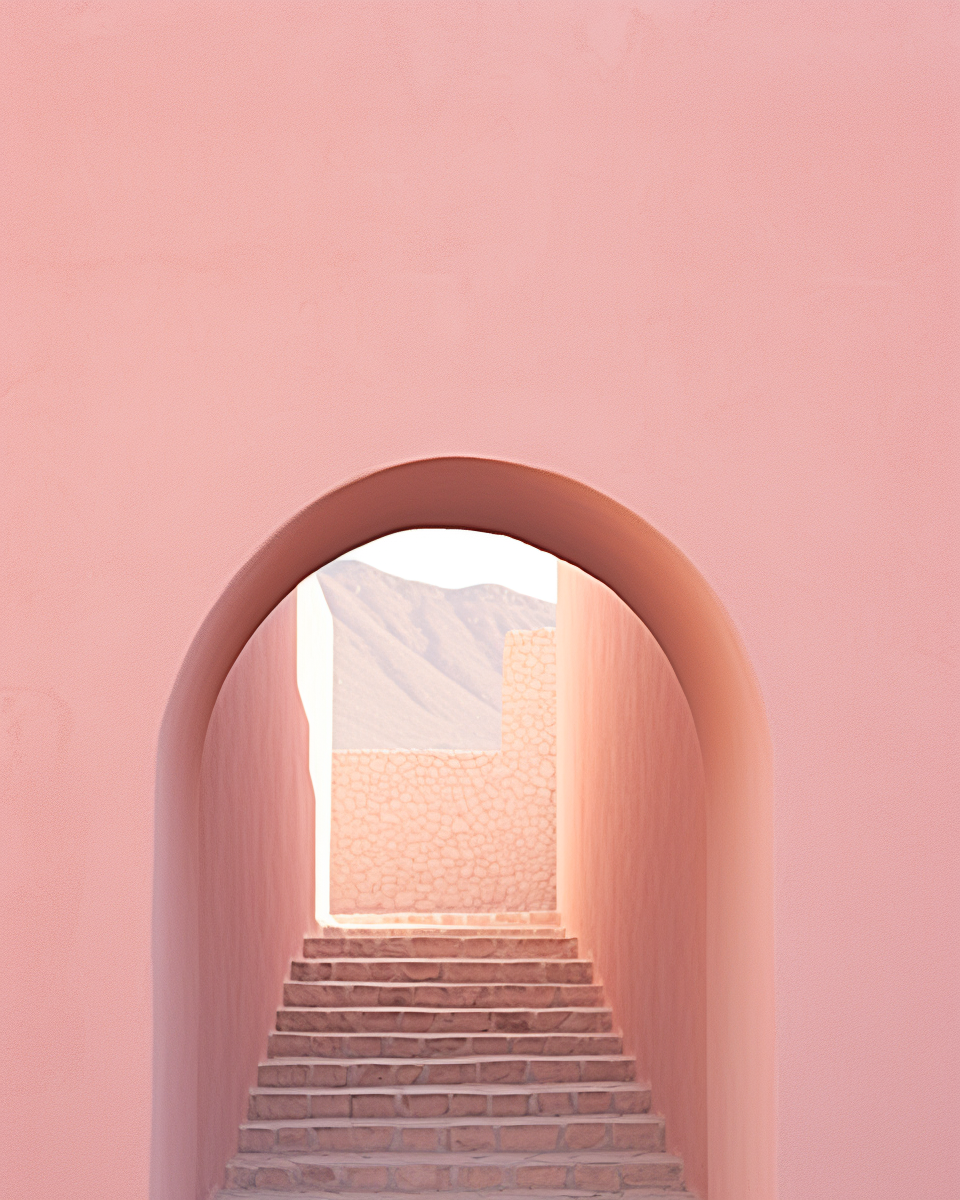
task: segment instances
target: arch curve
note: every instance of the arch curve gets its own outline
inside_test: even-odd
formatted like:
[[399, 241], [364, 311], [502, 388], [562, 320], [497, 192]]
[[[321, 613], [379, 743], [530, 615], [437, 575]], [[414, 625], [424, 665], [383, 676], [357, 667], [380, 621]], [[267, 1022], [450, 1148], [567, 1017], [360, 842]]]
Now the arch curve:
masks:
[[195, 1047], [196, 998], [191, 989], [197, 961], [189, 933], [197, 918], [191, 908], [196, 864], [183, 858], [196, 812], [203, 741], [217, 695], [236, 657], [263, 619], [303, 578], [352, 548], [393, 532], [412, 527], [458, 527], [510, 535], [573, 563], [614, 590], [653, 633], [673, 667], [689, 703], [701, 745], [707, 789], [707, 1014], [708, 1154], [711, 1198], [774, 1195], [774, 1040], [772, 780], [770, 738], [758, 684], [739, 636], [716, 594], [688, 557], [644, 519], [611, 498], [573, 479], [519, 463], [473, 457], [443, 457], [406, 462], [369, 473], [318, 498], [288, 521], [255, 552], [215, 603], [189, 648], [166, 708], [158, 743], [154, 899], [154, 1088], [152, 1194], [155, 1199], [184, 1194], [169, 1164], [189, 1159], [196, 1140], [196, 1111], [183, 1099], [190, 1086], [191, 1043]]

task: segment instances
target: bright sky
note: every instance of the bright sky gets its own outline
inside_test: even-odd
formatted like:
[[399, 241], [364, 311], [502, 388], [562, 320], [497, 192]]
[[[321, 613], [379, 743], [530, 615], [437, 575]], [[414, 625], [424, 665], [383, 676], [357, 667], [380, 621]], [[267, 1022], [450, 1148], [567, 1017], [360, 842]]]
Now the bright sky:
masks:
[[557, 598], [557, 561], [555, 557], [509, 537], [457, 529], [414, 529], [393, 534], [369, 543], [344, 555], [344, 559], [360, 561], [396, 576], [452, 589], [483, 583], [497, 583], [521, 593], [554, 603]]

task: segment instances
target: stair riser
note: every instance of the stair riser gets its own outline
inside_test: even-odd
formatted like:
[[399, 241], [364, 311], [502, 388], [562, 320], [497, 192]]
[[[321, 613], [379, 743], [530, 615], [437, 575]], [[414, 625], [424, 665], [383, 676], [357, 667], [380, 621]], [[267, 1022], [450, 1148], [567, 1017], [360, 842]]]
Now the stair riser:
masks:
[[[521, 1195], [527, 1200], [591, 1200], [677, 1200], [680, 1196], [692, 1200], [691, 1194], [670, 1185], [634, 1188], [627, 1191], [619, 1191], [614, 1195], [592, 1189], [588, 1192], [583, 1190], [528, 1189]], [[347, 1192], [332, 1192], [327, 1189], [310, 1188], [306, 1192], [270, 1189], [257, 1189], [254, 1193], [259, 1200], [286, 1200], [294, 1194], [309, 1200], [327, 1200], [330, 1195], [349, 1194], [357, 1200], [376, 1200], [385, 1195], [408, 1200], [432, 1200], [438, 1194], [434, 1191], [372, 1192], [367, 1190]], [[505, 1194], [501, 1188], [474, 1190], [467, 1193], [479, 1200], [518, 1200], [517, 1193]], [[229, 1188], [217, 1192], [214, 1200], [249, 1200], [251, 1193], [250, 1189]]]
[[307, 959], [364, 958], [420, 959], [425, 958], [510, 959], [576, 959], [578, 952], [577, 938], [505, 937], [464, 937], [459, 933], [436, 937], [432, 934], [424, 937], [410, 936], [365, 936], [306, 938], [304, 942], [303, 957]]
[[268, 1039], [268, 1058], [443, 1058], [514, 1055], [573, 1056], [622, 1054], [622, 1038], [618, 1035], [551, 1035], [483, 1036], [441, 1036], [433, 1038], [420, 1038], [416, 1036], [336, 1035], [272, 1032]]
[[413, 913], [353, 914], [334, 914], [333, 918], [339, 925], [356, 926], [409, 925], [490, 927], [507, 926], [559, 927], [561, 923], [560, 912], [536, 912], [488, 913]]
[[650, 1113], [650, 1089], [634, 1083], [635, 1061], [624, 1054], [590, 962], [579, 959], [577, 939], [567, 938], [556, 913], [525, 915], [382, 914], [352, 918], [348, 929], [331, 927], [304, 941], [304, 957], [294, 961], [256, 1089], [250, 1091], [248, 1122], [240, 1127], [239, 1152], [227, 1169], [229, 1196], [309, 1194], [313, 1200], [342, 1193], [369, 1200], [383, 1194], [422, 1200], [439, 1193], [470, 1192], [479, 1200], [598, 1199], [616, 1192], [625, 1200], [682, 1194], [682, 1162], [664, 1151], [664, 1122]]
[[323, 1061], [292, 1063], [277, 1060], [259, 1064], [258, 1086], [287, 1088], [404, 1087], [417, 1085], [582, 1083], [587, 1082], [626, 1082], [635, 1079], [635, 1061], [628, 1058], [569, 1058], [509, 1057], [465, 1062], [387, 1062], [329, 1063]]
[[296, 982], [284, 984], [283, 1001], [285, 1006], [337, 1008], [403, 1007], [497, 1009], [534, 1009], [582, 1007], [602, 1007], [604, 989], [595, 985], [508, 984], [426, 984], [405, 986], [358, 983]]
[[399, 926], [369, 925], [330, 927], [318, 936], [324, 939], [333, 938], [398, 936], [403, 937], [486, 937], [529, 938], [565, 938], [566, 930], [560, 927], [516, 926], [500, 925], [492, 926], [453, 926], [404, 924]]
[[341, 982], [422, 984], [431, 982], [450, 984], [524, 984], [591, 985], [593, 981], [592, 963], [588, 960], [572, 960], [554, 959], [521, 961], [501, 960], [448, 960], [438, 959], [398, 960], [385, 959], [364, 960], [298, 959], [291, 963], [291, 980], [298, 982]]
[[601, 1149], [630, 1150], [646, 1153], [663, 1152], [663, 1128], [655, 1118], [634, 1121], [625, 1119], [615, 1122], [553, 1123], [537, 1125], [434, 1125], [427, 1122], [414, 1126], [366, 1125], [362, 1123], [341, 1127], [307, 1124], [246, 1125], [240, 1128], [239, 1152], [291, 1153], [341, 1152], [346, 1153], [520, 1153], [544, 1153]]
[[600, 1033], [612, 1031], [612, 1015], [608, 1009], [507, 1009], [503, 1010], [459, 1009], [440, 1011], [425, 1009], [352, 1008], [338, 1009], [289, 1007], [277, 1010], [277, 1031], [355, 1033], [455, 1033], [536, 1032]]
[[586, 1163], [574, 1165], [551, 1164], [446, 1166], [432, 1163], [397, 1165], [344, 1166], [333, 1163], [322, 1165], [253, 1166], [232, 1164], [227, 1169], [227, 1186], [238, 1189], [271, 1188], [279, 1191], [384, 1192], [439, 1191], [470, 1191], [519, 1189], [588, 1190], [611, 1192], [642, 1188], [678, 1189], [682, 1188], [682, 1172], [678, 1164], [657, 1162], [616, 1165]]
[[527, 1092], [477, 1093], [426, 1091], [419, 1093], [358, 1093], [347, 1090], [314, 1094], [307, 1092], [256, 1092], [250, 1096], [248, 1115], [250, 1121], [321, 1118], [378, 1119], [397, 1118], [563, 1116], [569, 1115], [642, 1114], [649, 1110], [650, 1094], [646, 1089], [635, 1088], [627, 1090], [551, 1090]]

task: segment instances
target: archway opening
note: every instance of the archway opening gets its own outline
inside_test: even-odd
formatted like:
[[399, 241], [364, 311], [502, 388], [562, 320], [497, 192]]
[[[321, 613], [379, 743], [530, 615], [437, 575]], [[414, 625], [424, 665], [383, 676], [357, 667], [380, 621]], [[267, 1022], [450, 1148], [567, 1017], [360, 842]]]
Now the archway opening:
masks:
[[635, 513], [574, 480], [522, 465], [486, 459], [442, 458], [407, 463], [375, 472], [323, 496], [298, 514], [253, 554], [211, 611], [190, 648], [167, 708], [158, 747], [154, 924], [154, 1024], [155, 1036], [153, 1196], [179, 1198], [194, 1190], [197, 1159], [197, 1070], [201, 1015], [198, 991], [198, 790], [204, 737], [220, 687], [251, 634], [293, 586], [317, 568], [364, 542], [408, 527], [453, 526], [513, 536], [576, 565], [611, 588], [651, 631], [675, 671], [696, 724], [706, 780], [706, 952], [708, 1176], [713, 1198], [772, 1194], [774, 1143], [773, 906], [770, 742], [758, 686], [736, 631], [705, 579], [674, 545]]
[[[555, 558], [510, 537], [456, 529], [414, 529], [381, 538], [329, 564], [298, 587], [298, 625], [307, 618], [330, 628], [329, 669], [322, 650], [304, 679], [308, 693], [314, 677], [330, 678], [330, 752], [313, 775], [317, 805], [317, 917], [326, 912], [363, 926], [374, 913], [383, 924], [410, 922], [420, 915], [484, 914], [539, 913], [556, 910], [556, 611], [558, 564]], [[330, 879], [328, 898], [320, 880]]]

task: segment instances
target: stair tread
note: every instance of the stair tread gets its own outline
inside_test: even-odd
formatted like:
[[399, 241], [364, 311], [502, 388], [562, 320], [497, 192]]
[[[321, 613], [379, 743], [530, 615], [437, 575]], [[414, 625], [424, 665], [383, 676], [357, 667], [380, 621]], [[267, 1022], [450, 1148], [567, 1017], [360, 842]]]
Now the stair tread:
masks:
[[[312, 1030], [271, 1030], [268, 1036], [296, 1036], [356, 1038], [388, 1037], [392, 1039], [422, 1039], [434, 1041], [473, 1038], [501, 1040], [505, 1038], [558, 1038], [619, 1039], [621, 1035], [612, 1031], [571, 1031], [557, 1030], [535, 1031], [442, 1031], [430, 1030], [422, 1032], [410, 1031], [385, 1031], [357, 1030], [328, 1032]], [[306, 1013], [319, 1011], [314, 1009], [305, 1009]]]
[[[615, 1193], [578, 1190], [507, 1189], [492, 1191], [473, 1191], [469, 1193], [471, 1200], [530, 1200], [530, 1196], [538, 1200], [610, 1200], [614, 1196], [629, 1200], [680, 1200], [691, 1195], [684, 1190], [656, 1191], [633, 1189], [619, 1191]], [[351, 1200], [378, 1200], [385, 1195], [402, 1195], [405, 1200], [436, 1200], [437, 1192], [413, 1192], [405, 1190], [401, 1193], [375, 1192], [334, 1192], [326, 1190], [299, 1191], [292, 1193], [288, 1190], [276, 1191], [257, 1188], [255, 1193], [248, 1189], [226, 1189], [216, 1193], [215, 1200], [251, 1200], [252, 1195], [262, 1200], [289, 1200], [292, 1194], [300, 1200], [343, 1200], [343, 1196], [349, 1196]]]
[[667, 1152], [605, 1149], [586, 1150], [504, 1152], [500, 1151], [446, 1152], [441, 1156], [437, 1152], [389, 1151], [325, 1151], [278, 1153], [258, 1152], [237, 1152], [229, 1162], [258, 1168], [285, 1163], [320, 1165], [333, 1162], [346, 1166], [368, 1166], [382, 1164], [390, 1167], [419, 1164], [435, 1167], [442, 1156], [444, 1166], [505, 1165], [612, 1165], [632, 1164], [638, 1161], [661, 1164], [680, 1164], [680, 1158]]
[[351, 957], [341, 956], [298, 957], [291, 961], [289, 982], [391, 984], [421, 986], [436, 984], [459, 985], [506, 985], [601, 986], [593, 980], [592, 962], [588, 959], [537, 956], [525, 958], [415, 957]]
[[380, 923], [399, 923], [405, 921], [443, 923], [472, 922], [484, 923], [481, 918], [488, 918], [485, 923], [494, 924], [498, 922], [521, 924], [561, 924], [561, 913], [557, 910], [535, 910], [531, 911], [497, 911], [477, 912], [455, 911], [427, 912], [341, 913], [331, 914], [331, 921], [339, 923]]
[[326, 942], [437, 942], [441, 944], [453, 942], [505, 942], [521, 944], [525, 942], [544, 942], [561, 946], [566, 942], [576, 942], [576, 937], [569, 937], [564, 929], [550, 929], [543, 931], [531, 929], [446, 929], [437, 924], [436, 929], [418, 928], [414, 925], [405, 926], [401, 929], [391, 929], [387, 926], [355, 925], [348, 929], [345, 925], [333, 934], [309, 934], [304, 941], [323, 946]]
[[566, 988], [587, 989], [594, 992], [602, 991], [602, 984], [566, 983], [550, 981], [496, 980], [480, 981], [418, 980], [389, 981], [361, 979], [357, 980], [330, 980], [286, 980], [285, 985], [292, 984], [312, 989], [327, 988], [361, 988], [381, 990], [410, 990], [476, 988], [522, 989]]
[[554, 1115], [486, 1116], [442, 1116], [341, 1117], [277, 1118], [253, 1119], [242, 1122], [240, 1128], [271, 1128], [295, 1126], [312, 1127], [321, 1124], [326, 1127], [346, 1128], [363, 1127], [389, 1127], [400, 1125], [417, 1129], [432, 1126], [524, 1126], [528, 1125], [549, 1126], [571, 1123], [582, 1124], [624, 1123], [663, 1124], [663, 1117], [650, 1113], [623, 1113], [608, 1112], [596, 1114], [583, 1114], [573, 1113]]
[[[525, 1053], [539, 1058], [540, 1053], [528, 1045], [531, 1039], [540, 1043], [544, 1050], [552, 1050], [551, 1058], [562, 1054], [557, 1042], [576, 1039], [577, 1046], [568, 1053], [571, 1059], [593, 1056], [584, 1049], [584, 1041], [605, 1044], [612, 1041], [622, 1047], [622, 1035], [609, 1031], [602, 1032], [594, 1031], [577, 1032], [567, 1031], [485, 1031], [479, 1032], [445, 1031], [410, 1032], [396, 1031], [359, 1031], [273, 1030], [268, 1034], [271, 1044], [277, 1044], [278, 1039], [300, 1038], [321, 1039], [328, 1042], [332, 1037], [351, 1041], [388, 1038], [394, 1048], [402, 1044], [408, 1046], [412, 1043], [470, 1042], [473, 1053], [463, 1057], [474, 1057], [479, 1044], [496, 1042], [498, 1046], [504, 1041], [518, 1043], [503, 1049], [491, 1050], [490, 1058], [521, 1056]], [[611, 1046], [603, 1054], [620, 1053]], [[315, 1057], [328, 1061], [324, 1054]], [[551, 1039], [544, 1046], [544, 1039]]]
[[[412, 929], [391, 932], [384, 929], [362, 931], [356, 928], [349, 931], [341, 930], [336, 935], [308, 936], [304, 941], [304, 957], [317, 957], [307, 949], [312, 946], [321, 956], [333, 946], [375, 944], [374, 953], [367, 956], [378, 957], [377, 951], [384, 949], [389, 957], [419, 957], [426, 949], [435, 948], [439, 953], [431, 957], [449, 954], [451, 945], [459, 944], [465, 948], [473, 950], [481, 945], [492, 946], [511, 951], [511, 957], [519, 958], [542, 957], [545, 950], [574, 951], [569, 957], [576, 957], [577, 938], [568, 937], [561, 931], [550, 931], [549, 935], [540, 936], [528, 930], [514, 935], [504, 931], [468, 933], [459, 930], [442, 933], [437, 930], [420, 931]], [[535, 944], [542, 950], [539, 954], [533, 951], [531, 943]], [[474, 957], [489, 957], [478, 953]], [[556, 957], [568, 957], [564, 954]]]
[[466, 927], [422, 926], [343, 926], [335, 928], [329, 928], [322, 933], [305, 935], [305, 941], [320, 943], [352, 940], [389, 940], [480, 941], [528, 942], [533, 941], [559, 942], [577, 940], [562, 927], [547, 927], [543, 928], [515, 926]]
[[[509, 1038], [580, 1038], [603, 1039], [620, 1038], [620, 1034], [611, 1030], [603, 1031], [590, 1030], [584, 1031], [551, 1030], [529, 1031], [520, 1030], [446, 1031], [429, 1030], [421, 1032], [411, 1031], [356, 1030], [340, 1031], [294, 1030], [270, 1030], [270, 1036], [279, 1035], [283, 1036], [300, 1034], [304, 1036], [358, 1038], [387, 1037], [394, 1039], [429, 1039], [435, 1041], [470, 1038], [498, 1039]], [[305, 1012], [324, 1011], [315, 1009], [304, 1009]]]
[[299, 957], [291, 960], [295, 963], [311, 963], [321, 962], [342, 963], [351, 965], [389, 962], [398, 964], [407, 963], [421, 963], [436, 964], [446, 962], [459, 965], [478, 964], [488, 965], [493, 961], [505, 964], [540, 964], [545, 963], [582, 964], [591, 964], [593, 960], [586, 958], [562, 959], [546, 958], [542, 956], [534, 956], [511, 959], [492, 960], [480, 957], [473, 959], [462, 957], [443, 959], [434, 957], [426, 958], [419, 958], [415, 956], [385, 959], [381, 956], [358, 956], [350, 957], [331, 955], [326, 958], [308, 957]]
[[[576, 1004], [577, 995], [569, 995], [570, 988], [580, 990], [585, 1001], [592, 999], [602, 992], [602, 985], [578, 983], [534, 982], [492, 980], [488, 981], [457, 981], [435, 980], [420, 981], [340, 980], [286, 980], [284, 986], [284, 994], [299, 994], [292, 989], [307, 989], [301, 995], [308, 996], [322, 993], [323, 988], [332, 993], [356, 993], [358, 1000], [375, 1001], [383, 992], [395, 997], [399, 993], [409, 993], [414, 1004], [418, 995], [431, 995], [437, 1000], [445, 1000], [444, 996], [436, 996], [436, 992], [449, 993], [452, 1007], [463, 1007], [462, 1003], [453, 1006], [452, 999], [463, 998], [474, 1008], [497, 1007], [516, 1007], [518, 1005], [498, 1003], [481, 1005], [472, 1003], [464, 993], [465, 989], [482, 994], [476, 998], [496, 1001], [502, 993], [521, 992], [517, 999], [524, 1000], [523, 991], [529, 995], [549, 989], [565, 1001], [564, 1007], [599, 1007], [594, 1004]], [[529, 1005], [531, 1007], [559, 1007], [540, 1003]], [[397, 1000], [395, 1007], [410, 1007], [411, 1003], [403, 1004]], [[338, 1007], [354, 1007], [358, 1005], [342, 1005]], [[418, 1003], [415, 1007], [429, 1007]]]
[[[408, 1013], [412, 1011], [423, 1014], [460, 1014], [464, 1011], [487, 1013], [499, 1013], [538, 1012], [555, 1014], [568, 1012], [587, 1013], [609, 1013], [613, 1011], [609, 1006], [585, 1005], [541, 1006], [533, 1005], [519, 1008], [510, 1006], [471, 1006], [466, 1010], [459, 1007], [394, 1005], [377, 1005], [370, 1009], [379, 1013]], [[282, 1005], [278, 1011], [291, 1012], [306, 1012], [351, 1013], [364, 1010], [362, 1006], [330, 1006]]]
[[[476, 1083], [430, 1084], [324, 1087], [306, 1085], [298, 1087], [276, 1087], [256, 1086], [249, 1089], [251, 1095], [342, 1095], [346, 1092], [368, 1095], [385, 1094], [423, 1094], [530, 1095], [548, 1092], [564, 1092], [574, 1090], [581, 1092], [623, 1092], [650, 1091], [646, 1085], [632, 1081], [613, 1080], [608, 1082], [591, 1080], [580, 1083], [526, 1083], [516, 1084]], [[358, 1060], [343, 1060], [352, 1066]], [[307, 1064], [312, 1060], [296, 1060]], [[400, 1063], [409, 1060], [393, 1060]]]
[[422, 936], [460, 938], [484, 938], [497, 937], [566, 939], [565, 927], [555, 926], [496, 925], [482, 926], [400, 924], [396, 925], [343, 925], [326, 927], [321, 933], [309, 936], [321, 940], [334, 940], [346, 937], [377, 937], [397, 935], [407, 937]]
[[320, 926], [318, 933], [319, 937], [331, 930], [362, 928], [404, 929], [410, 927], [448, 930], [471, 929], [500, 929], [563, 928], [561, 921], [543, 920], [526, 921], [517, 918], [494, 921], [485, 921], [477, 920], [474, 914], [463, 914], [464, 920], [435, 920], [423, 919], [425, 914], [415, 914], [409, 919], [402, 919], [402, 914], [395, 915], [385, 914], [389, 919], [376, 920], [366, 919], [346, 919], [340, 916], [332, 916], [330, 923]]
[[612, 1009], [597, 1006], [517, 1007], [481, 1008], [477, 1007], [389, 1006], [324, 1006], [288, 1005], [277, 1009], [276, 1032], [308, 1032], [381, 1036], [425, 1033], [429, 1032], [468, 1035], [574, 1033], [613, 1033]]
[[[323, 1064], [330, 1066], [389, 1066], [410, 1065], [411, 1059], [407, 1057], [376, 1055], [368, 1057], [339, 1057], [323, 1058]], [[607, 1062], [613, 1063], [634, 1062], [634, 1056], [622, 1054], [599, 1054], [562, 1056], [532, 1055], [539, 1065], [553, 1062], [565, 1064], [580, 1058], [589, 1059], [590, 1063]], [[480, 1064], [486, 1064], [499, 1060], [497, 1055], [464, 1055], [450, 1058], [438, 1057], [429, 1059], [430, 1066]], [[318, 1063], [318, 1058], [306, 1056], [280, 1056], [260, 1061], [260, 1066], [271, 1066], [283, 1065], [311, 1067]], [[504, 1054], [499, 1057], [503, 1062], [515, 1061], [524, 1055]], [[424, 1034], [420, 1037], [437, 1037], [446, 1035]], [[595, 1036], [610, 1037], [614, 1035], [603, 1034]]]
[[258, 1064], [258, 1080], [263, 1087], [275, 1086], [264, 1079], [284, 1080], [282, 1087], [326, 1087], [341, 1090], [349, 1086], [430, 1086], [448, 1089], [455, 1086], [538, 1086], [542, 1088], [578, 1087], [584, 1084], [630, 1084], [638, 1087], [635, 1058], [619, 1053], [600, 1054], [585, 1052], [567, 1054], [519, 1053], [483, 1053], [480, 1046], [477, 1053], [451, 1057], [445, 1054], [430, 1058], [370, 1054], [365, 1057], [325, 1057], [317, 1055], [292, 1054], [265, 1059]]
[[[580, 1004], [577, 997], [566, 994], [549, 995], [544, 989], [553, 988], [559, 993], [563, 988], [582, 986], [598, 992], [596, 985], [528, 985], [541, 989], [541, 994], [529, 995], [517, 994], [518, 985], [486, 984], [431, 984], [427, 985], [367, 984], [347, 981], [330, 983], [318, 982], [288, 981], [284, 988], [284, 1002], [281, 1007], [288, 1009], [307, 1008], [330, 1011], [375, 1009], [381, 1011], [400, 1009], [424, 1012], [439, 1011], [539, 1011], [594, 1010], [608, 1007], [596, 1003], [596, 995], [584, 995]], [[467, 988], [488, 993], [472, 995], [463, 991]], [[436, 995], [442, 987], [449, 995]]]
[[305, 935], [305, 940], [321, 944], [328, 942], [396, 939], [404, 940], [475, 941], [555, 942], [576, 941], [576, 936], [568, 932], [565, 927], [501, 926], [471, 927], [467, 926], [426, 926], [405, 925], [401, 926], [344, 926], [328, 929], [323, 933]]
[[578, 1008], [514, 1009], [480, 1009], [470, 1008], [434, 1009], [416, 1006], [401, 1008], [376, 1007], [330, 1008], [319, 1006], [293, 1006], [277, 1009], [276, 1032], [320, 1032], [329, 1036], [359, 1035], [364, 1036], [398, 1036], [429, 1032], [445, 1032], [452, 1036], [491, 1035], [526, 1035], [587, 1032], [613, 1034], [612, 1012], [608, 1009]]
[[611, 1008], [604, 1006], [524, 1006], [518, 1007], [357, 1005], [353, 1006], [311, 1005], [284, 1005], [277, 1009], [277, 1032], [333, 1032], [376, 1035], [397, 1034], [435, 1033], [518, 1034], [591, 1032], [609, 1034], [613, 1032]]

